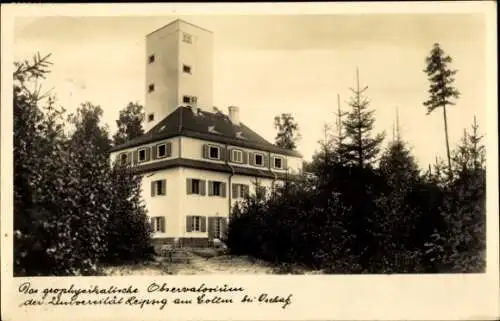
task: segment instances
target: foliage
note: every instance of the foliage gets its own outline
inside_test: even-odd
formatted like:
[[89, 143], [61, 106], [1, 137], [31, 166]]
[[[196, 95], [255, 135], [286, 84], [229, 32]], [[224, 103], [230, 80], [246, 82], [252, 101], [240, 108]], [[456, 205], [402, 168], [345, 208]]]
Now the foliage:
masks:
[[345, 130], [346, 141], [340, 147], [340, 148], [348, 163], [355, 166], [363, 167], [371, 165], [376, 161], [380, 150], [380, 146], [385, 136], [383, 133], [379, 133], [374, 136], [371, 133], [375, 121], [374, 114], [374, 110], [369, 110], [369, 100], [363, 95], [368, 87], [360, 88], [359, 81], [359, 76], [357, 72], [357, 81], [355, 89], [351, 88], [353, 95], [348, 102], [351, 109], [347, 114], [346, 118], [342, 123]]
[[127, 141], [140, 136], [144, 133], [144, 129], [142, 124], [144, 120], [145, 115], [143, 110], [143, 106], [136, 102], [130, 102], [124, 109], [120, 110], [118, 119], [116, 122], [118, 129], [113, 138], [114, 146], [119, 145]]
[[446, 107], [455, 104], [453, 99], [459, 98], [460, 94], [458, 90], [453, 86], [454, 80], [454, 76], [457, 72], [457, 70], [450, 69], [448, 65], [452, 62], [452, 58], [444, 53], [439, 44], [435, 43], [432, 48], [430, 54], [426, 59], [426, 69], [423, 71], [427, 74], [430, 85], [428, 92], [430, 97], [423, 103], [426, 108], [427, 106], [427, 114], [429, 114], [437, 108], [442, 107], [443, 111], [444, 126], [448, 167], [448, 174], [451, 175], [451, 160], [448, 133], [447, 117], [446, 112]]
[[293, 150], [297, 148], [296, 143], [300, 139], [299, 126], [297, 122], [294, 119], [292, 115], [287, 113], [280, 114], [282, 115], [274, 117], [274, 126], [278, 131], [275, 140], [276, 145], [282, 148]]
[[[48, 72], [48, 57], [36, 55], [33, 60], [15, 64], [13, 100], [14, 108], [14, 274], [21, 276], [48, 275], [89, 275], [97, 273], [99, 264], [111, 251], [110, 233], [119, 234], [124, 247], [128, 254], [137, 256], [141, 251], [136, 246], [146, 246], [149, 235], [136, 226], [140, 221], [145, 222], [143, 211], [135, 205], [139, 203], [137, 190], [138, 182], [130, 176], [122, 176], [121, 180], [116, 179], [116, 173], [111, 170], [108, 158], [110, 143], [107, 129], [99, 123], [103, 109], [90, 103], [83, 103], [75, 113], [65, 118], [65, 109], [57, 106], [53, 97], [48, 94], [41, 94], [41, 88], [38, 83]], [[117, 217], [118, 206], [128, 206], [124, 217]], [[65, 126], [66, 118], [72, 126], [71, 131]], [[143, 243], [137, 241], [143, 237]], [[141, 214], [134, 218], [135, 213]]]

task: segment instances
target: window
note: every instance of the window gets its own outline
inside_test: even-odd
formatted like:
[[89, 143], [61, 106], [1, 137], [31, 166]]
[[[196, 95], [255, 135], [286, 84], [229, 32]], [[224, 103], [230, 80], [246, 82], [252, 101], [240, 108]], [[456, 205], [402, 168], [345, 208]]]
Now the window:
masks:
[[155, 60], [155, 55], [150, 55], [148, 58], [148, 63], [150, 63], [150, 64], [154, 62]]
[[201, 218], [200, 216], [197, 216], [193, 217], [193, 231], [197, 231], [197, 232], [201, 231]]
[[205, 195], [205, 191], [206, 181], [204, 180], [196, 179], [192, 179], [188, 178], [187, 181], [187, 193], [188, 195], [193, 194], [201, 195]]
[[206, 217], [200, 216], [187, 216], [186, 219], [186, 231], [189, 232], [206, 232]]
[[263, 163], [263, 155], [261, 154], [255, 154], [255, 165], [261, 166], [265, 165]]
[[121, 154], [120, 159], [121, 165], [126, 165], [128, 161], [128, 158], [126, 153], [122, 153], [124, 154]]
[[192, 36], [190, 34], [184, 33], [183, 34], [183, 42], [191, 44], [192, 42]]
[[195, 194], [200, 194], [200, 180], [196, 179], [194, 179], [191, 181], [191, 185], [192, 193]]
[[235, 199], [240, 198], [244, 198], [248, 196], [249, 196], [249, 185], [243, 184], [233, 184], [232, 191], [234, 200]]
[[146, 160], [146, 149], [140, 149], [138, 152], [138, 158], [139, 162], [147, 161]]
[[242, 163], [243, 161], [243, 154], [241, 150], [232, 150], [232, 160], [233, 162]]
[[183, 65], [183, 72], [186, 73], [191, 74], [191, 66], [187, 65]]
[[183, 97], [183, 103], [190, 104], [196, 104], [197, 102], [197, 97], [193, 96], [189, 96], [185, 95]]
[[213, 195], [218, 196], [222, 195], [221, 194], [221, 182], [213, 182]]
[[154, 84], [150, 84], [148, 87], [148, 92], [153, 92], [155, 89], [155, 85]]
[[157, 180], [151, 182], [151, 196], [153, 197], [155, 196], [166, 195], [166, 180]]
[[165, 218], [160, 216], [156, 216], [158, 217], [152, 217], [151, 220], [151, 225], [153, 232], [160, 232], [164, 233], [165, 231]]
[[148, 121], [150, 122], [154, 120], [154, 114], [152, 113], [148, 115]]
[[158, 158], [165, 157], [167, 153], [166, 152], [166, 144], [162, 144], [157, 146], [157, 156]]
[[278, 157], [275, 157], [274, 160], [274, 167], [278, 169], [282, 169], [282, 159]]
[[219, 151], [220, 153], [219, 147], [215, 146], [210, 146], [209, 149], [209, 158], [212, 159], [219, 159]]

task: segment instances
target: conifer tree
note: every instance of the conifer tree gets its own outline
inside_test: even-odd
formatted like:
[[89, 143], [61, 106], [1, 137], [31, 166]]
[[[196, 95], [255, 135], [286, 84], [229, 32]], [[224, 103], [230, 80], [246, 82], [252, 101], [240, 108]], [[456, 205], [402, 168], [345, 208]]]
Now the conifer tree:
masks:
[[444, 53], [439, 44], [435, 43], [432, 48], [430, 54], [426, 59], [427, 68], [423, 71], [427, 74], [430, 83], [429, 94], [429, 98], [423, 103], [427, 108], [427, 115], [428, 115], [438, 108], [442, 108], [443, 114], [445, 136], [448, 167], [448, 174], [451, 175], [452, 168], [448, 135], [447, 111], [446, 107], [455, 104], [453, 99], [459, 98], [460, 92], [453, 86], [454, 80], [454, 76], [457, 72], [457, 70], [450, 69], [448, 65], [452, 62], [452, 58]]
[[368, 87], [360, 88], [359, 79], [359, 71], [356, 69], [356, 89], [350, 88], [353, 95], [348, 103], [351, 109], [347, 114], [347, 119], [342, 122], [345, 130], [346, 141], [342, 144], [342, 149], [347, 161], [352, 165], [362, 168], [373, 164], [377, 159], [378, 154], [380, 150], [380, 146], [385, 136], [382, 132], [372, 136], [371, 132], [375, 121], [374, 114], [374, 110], [369, 110], [369, 100], [363, 95]]

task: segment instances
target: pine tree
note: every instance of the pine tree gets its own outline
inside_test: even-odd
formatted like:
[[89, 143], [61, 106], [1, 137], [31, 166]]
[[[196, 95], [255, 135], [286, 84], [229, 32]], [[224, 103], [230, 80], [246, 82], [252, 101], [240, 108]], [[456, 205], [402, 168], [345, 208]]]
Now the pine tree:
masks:
[[359, 81], [359, 71], [356, 69], [356, 88], [350, 90], [354, 93], [349, 102], [351, 109], [347, 114], [347, 118], [343, 123], [345, 130], [346, 141], [342, 146], [343, 152], [348, 162], [354, 166], [365, 167], [371, 165], [375, 162], [385, 135], [382, 132], [372, 137], [371, 134], [375, 120], [374, 115], [374, 110], [368, 110], [369, 103], [368, 99], [363, 96], [368, 87], [360, 88]]
[[143, 106], [135, 102], [130, 102], [127, 106], [119, 112], [119, 118], [116, 122], [118, 129], [113, 137], [113, 141], [114, 145], [119, 145], [127, 141], [142, 135], [144, 132], [143, 123], [145, 115], [144, 116]]
[[296, 142], [300, 139], [299, 126], [291, 114], [284, 113], [274, 118], [274, 127], [278, 130], [277, 134], [275, 138], [275, 144], [282, 148], [293, 150], [297, 147]]
[[453, 100], [459, 97], [460, 93], [453, 85], [454, 81], [454, 76], [458, 71], [450, 69], [448, 65], [452, 62], [452, 58], [444, 53], [439, 44], [435, 42], [429, 56], [425, 59], [427, 65], [424, 71], [428, 76], [428, 79], [430, 83], [429, 99], [423, 103], [427, 108], [427, 114], [431, 113], [436, 109], [441, 107], [443, 111], [444, 126], [448, 167], [448, 174], [451, 175], [452, 168], [448, 135], [448, 129], [446, 107], [455, 104]]

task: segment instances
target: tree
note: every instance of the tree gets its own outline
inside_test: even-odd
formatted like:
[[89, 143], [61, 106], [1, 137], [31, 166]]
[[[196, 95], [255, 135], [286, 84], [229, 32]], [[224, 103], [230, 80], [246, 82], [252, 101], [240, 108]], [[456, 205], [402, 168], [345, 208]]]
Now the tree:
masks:
[[278, 132], [275, 138], [275, 144], [282, 148], [293, 150], [297, 147], [296, 143], [300, 138], [299, 129], [299, 125], [294, 119], [292, 115], [284, 112], [281, 116], [276, 116], [274, 119], [274, 126], [278, 131]]
[[343, 152], [346, 158], [347, 162], [355, 166], [362, 167], [370, 165], [375, 161], [380, 150], [380, 145], [384, 138], [384, 134], [380, 133], [372, 137], [371, 134], [375, 120], [374, 115], [374, 110], [368, 110], [369, 103], [368, 99], [363, 96], [368, 87], [360, 89], [359, 80], [359, 71], [356, 69], [356, 88], [350, 90], [354, 93], [349, 102], [351, 109], [347, 114], [347, 119], [342, 122], [345, 129], [346, 142], [342, 145]]
[[423, 71], [427, 74], [430, 83], [430, 87], [428, 91], [430, 98], [423, 103], [427, 108], [427, 116], [436, 109], [441, 107], [443, 111], [444, 126], [449, 175], [451, 175], [451, 160], [448, 136], [448, 129], [446, 107], [455, 104], [453, 100], [459, 97], [460, 93], [453, 85], [454, 81], [454, 76], [457, 72], [457, 70], [450, 69], [448, 65], [452, 62], [452, 58], [444, 53], [439, 44], [435, 43], [432, 48], [430, 54], [426, 59], [427, 68]]
[[113, 138], [114, 146], [119, 145], [123, 143], [128, 140], [138, 137], [144, 134], [143, 122], [145, 115], [144, 116], [143, 106], [136, 102], [130, 102], [127, 106], [119, 112], [119, 118], [116, 122], [118, 129]]

